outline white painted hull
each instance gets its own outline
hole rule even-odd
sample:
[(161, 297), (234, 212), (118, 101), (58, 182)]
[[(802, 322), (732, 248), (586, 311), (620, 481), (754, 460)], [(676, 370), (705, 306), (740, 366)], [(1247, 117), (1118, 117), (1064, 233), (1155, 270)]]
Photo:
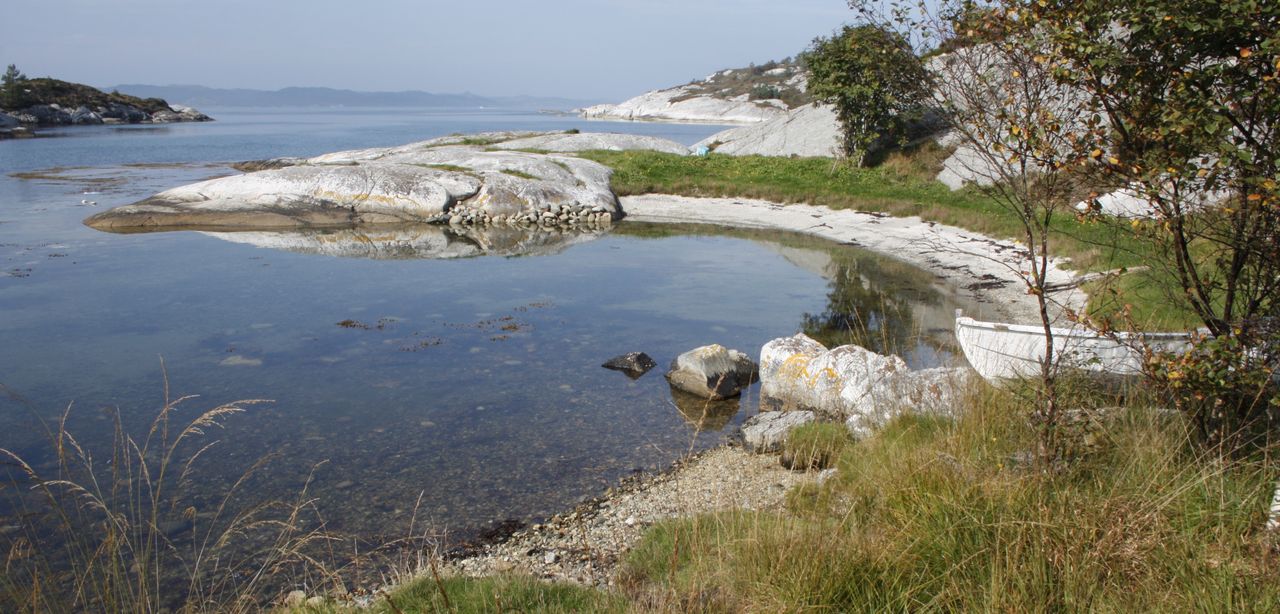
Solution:
[[(981, 376), (989, 381), (1039, 377), (1045, 352), (1045, 335), (1042, 327), (977, 321), (969, 317), (957, 316), (955, 327), (956, 337), (968, 361)], [(1165, 352), (1183, 352), (1191, 347), (1191, 333), (1117, 333), (1114, 339), (1083, 328), (1074, 329), (1053, 327), (1055, 361), (1059, 367), (1103, 374), (1126, 376), (1141, 374), (1143, 369), (1143, 347)]]

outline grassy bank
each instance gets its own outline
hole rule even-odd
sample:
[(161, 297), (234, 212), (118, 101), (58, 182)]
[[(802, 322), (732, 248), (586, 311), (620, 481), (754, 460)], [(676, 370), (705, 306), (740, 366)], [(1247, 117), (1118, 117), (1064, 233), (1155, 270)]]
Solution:
[[(376, 612), (585, 611), (679, 612), (914, 611), (1276, 611), (1280, 606), (1280, 570), (1274, 560), (1278, 538), (1264, 529), (1277, 466), (1264, 455), (1232, 461), (1196, 453), (1181, 417), (1153, 410), (1140, 401), (1118, 410), (1111, 399), (1076, 400), (1074, 407), (1114, 407), (1084, 412), (1090, 419), (1073, 422), (1074, 447), (1051, 471), (1026, 459), (1037, 438), (1025, 419), (1025, 402), (1014, 394), (979, 385), (968, 394), (959, 420), (903, 416), (869, 439), (822, 446), (835, 452), (836, 475), (819, 486), (809, 482), (788, 492), (785, 512), (736, 511), (674, 519), (652, 526), (619, 566), (613, 592), (547, 583), (516, 575), (479, 579), (422, 577), (379, 600)], [(303, 611), (349, 611), (333, 603)]]
[(634, 551), (622, 575), (634, 598), (657, 604), (698, 604), (701, 611), (1271, 611), (1280, 607), (1280, 575), (1272, 559), (1274, 537), (1263, 532), (1274, 476), (1264, 461), (1226, 462), (1193, 454), (1181, 420), (1137, 408), (1096, 423), (1083, 456), (1058, 471), (1041, 472), (1016, 460), (1033, 442), (1013, 396), (988, 391), (971, 400), (966, 414), (956, 423), (920, 418), (901, 418), (877, 436), (854, 445), (840, 457), (837, 476), (822, 486), (797, 490), (790, 495), (791, 514), (724, 514), (674, 521), (654, 528)]
[[(703, 197), (733, 197), (752, 198), (784, 203), (806, 203), (840, 209), (881, 212), (897, 216), (914, 216), (1000, 238), (1017, 239), (1023, 232), (1017, 215), (972, 188), (953, 191), (935, 179), (948, 152), (931, 142), (909, 150), (890, 154), (870, 168), (854, 168), (821, 158), (738, 157), (715, 155), (698, 157), (639, 151), (592, 151), (581, 155), (614, 168), (613, 189), (621, 196), (658, 193)], [(1125, 225), (1078, 219), (1070, 210), (1055, 218), (1051, 254), (1071, 259), (1071, 267), (1083, 272), (1133, 268), (1151, 262), (1152, 246), (1137, 239)], [(1175, 301), (1168, 300), (1171, 281), (1158, 270), (1118, 277), (1107, 286), (1090, 286), (1091, 309), (1097, 316), (1118, 313), (1129, 305), (1135, 319), (1154, 328), (1183, 328), (1196, 323)]]

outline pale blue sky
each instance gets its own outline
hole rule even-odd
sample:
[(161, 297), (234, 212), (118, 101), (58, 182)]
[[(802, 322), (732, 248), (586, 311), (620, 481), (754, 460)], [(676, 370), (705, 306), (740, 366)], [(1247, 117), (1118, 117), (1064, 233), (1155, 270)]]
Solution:
[(422, 90), (445, 93), (468, 91), (484, 95), (538, 95), (617, 101), (646, 90), (682, 83), (717, 70), (791, 56), (853, 17), (844, 0), (104, 0), (6, 0), (0, 35), (0, 65), (15, 63), (30, 76), (51, 76), (102, 86), (122, 83), (181, 84), (272, 89), (287, 86), (323, 86), (364, 90)]

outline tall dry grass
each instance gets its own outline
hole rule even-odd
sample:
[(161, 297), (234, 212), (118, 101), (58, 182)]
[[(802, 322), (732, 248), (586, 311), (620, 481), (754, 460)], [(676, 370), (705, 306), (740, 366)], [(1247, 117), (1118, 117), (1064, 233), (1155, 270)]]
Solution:
[(1264, 529), (1277, 466), (1267, 454), (1237, 461), (1198, 453), (1182, 418), (1137, 404), (1099, 413), (1074, 456), (1050, 470), (1029, 460), (1035, 436), (1015, 395), (983, 387), (970, 395), (959, 420), (903, 416), (874, 436), (850, 446), (840, 458), (838, 475), (821, 486), (807, 485), (790, 492), (787, 512), (727, 512), (657, 524), (631, 554), (620, 577), (630, 594), (649, 609), (683, 611), (1275, 611), (1280, 605), (1280, 572), (1274, 558), (1277, 537)]
[(8, 479), (3, 510), (9, 530), (0, 535), (4, 566), (0, 586), (0, 610), (11, 612), (62, 612), (257, 611), (283, 587), (298, 584), (326, 584), (336, 579), (334, 545), (308, 491), (312, 477), (288, 500), (272, 499), (250, 489), (254, 478), (267, 470), (276, 455), (267, 453), (242, 472), (232, 485), (213, 498), (196, 495), (197, 467), (219, 441), (209, 439), (209, 433), (264, 400), (242, 400), (192, 412), (187, 411), (195, 396), (171, 397), (166, 376), (163, 406), (141, 433), (130, 433), (116, 410), (113, 415), (110, 447), (99, 451), (83, 445), (67, 426), (73, 410), (69, 405), (56, 424), (46, 428), (51, 460), (33, 464), (9, 449), (0, 449)]

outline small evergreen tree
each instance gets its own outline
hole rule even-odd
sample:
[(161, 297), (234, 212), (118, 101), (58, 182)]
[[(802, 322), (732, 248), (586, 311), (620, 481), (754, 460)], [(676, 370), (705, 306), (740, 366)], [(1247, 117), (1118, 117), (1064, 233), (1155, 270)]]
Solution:
[(15, 109), (23, 107), (25, 99), (24, 83), (28, 78), (17, 69), (16, 65), (10, 63), (0, 80), (0, 107), (8, 109)]

